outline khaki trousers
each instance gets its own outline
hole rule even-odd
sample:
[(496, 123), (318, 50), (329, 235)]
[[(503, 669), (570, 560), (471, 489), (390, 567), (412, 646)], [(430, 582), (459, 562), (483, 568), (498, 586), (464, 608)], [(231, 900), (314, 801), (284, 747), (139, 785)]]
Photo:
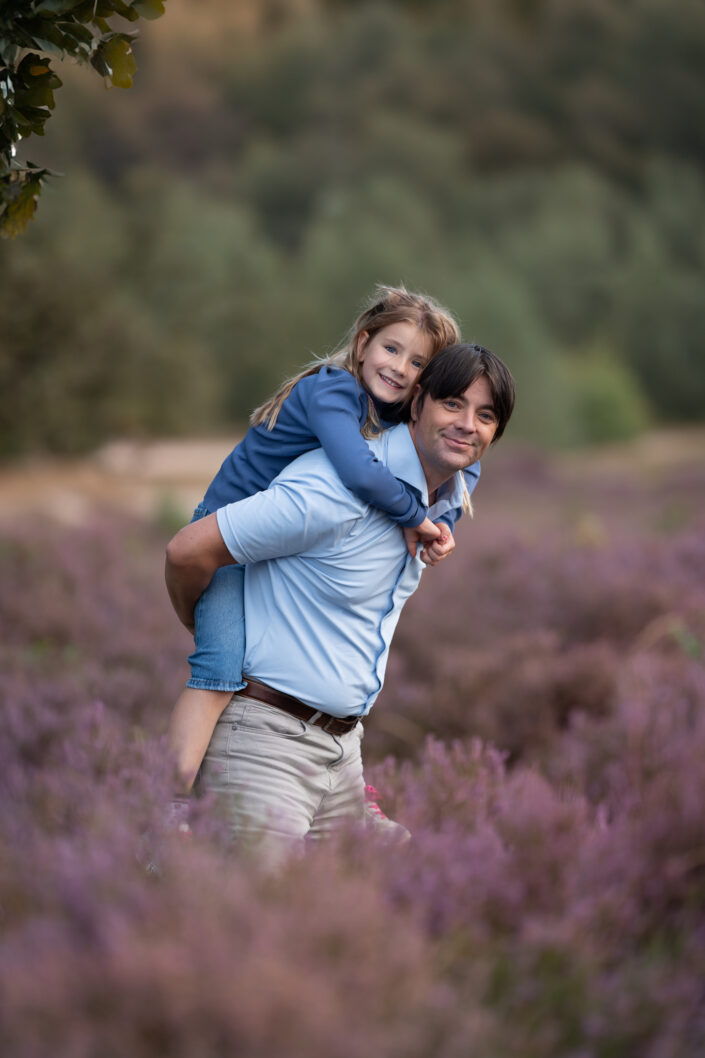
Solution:
[(274, 862), (303, 847), (305, 841), (325, 839), (343, 820), (362, 819), (364, 810), (364, 783), (360, 748), (364, 730), (361, 723), (343, 736), (335, 736), (273, 707), (238, 694), (233, 697), (221, 716), (208, 749), (201, 773), (201, 781), (205, 788), (222, 796), (234, 840), (256, 848)]

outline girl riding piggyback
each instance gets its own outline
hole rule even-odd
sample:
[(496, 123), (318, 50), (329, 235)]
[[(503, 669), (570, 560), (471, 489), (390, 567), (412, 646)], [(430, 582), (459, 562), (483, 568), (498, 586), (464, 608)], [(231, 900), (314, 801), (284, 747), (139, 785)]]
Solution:
[[(321, 446), (345, 485), (362, 500), (383, 511), (404, 530), (410, 552), (415, 555), (419, 541), (424, 546), (422, 559), (432, 565), (453, 548), (452, 530), (461, 510), (444, 515), (444, 521), (433, 525), (418, 495), (375, 458), (365, 438), (408, 418), (408, 410), (418, 376), (429, 361), (443, 349), (459, 341), (459, 330), (451, 315), (429, 297), (382, 285), (354, 325), (344, 348), (331, 357), (312, 362), (251, 415), (251, 425), (244, 438), (226, 458), (193, 516), (195, 520), (268, 487), (277, 474), (298, 455)], [(244, 601), (244, 566), (231, 565), (220, 568), (194, 608), (195, 650), (190, 656), (191, 676), (173, 711), (168, 736), (184, 791), (190, 790), (218, 719), (233, 693), (245, 686), (242, 672), (245, 644)], [(473, 489), (480, 471), (478, 464), (465, 471), (468, 494)]]

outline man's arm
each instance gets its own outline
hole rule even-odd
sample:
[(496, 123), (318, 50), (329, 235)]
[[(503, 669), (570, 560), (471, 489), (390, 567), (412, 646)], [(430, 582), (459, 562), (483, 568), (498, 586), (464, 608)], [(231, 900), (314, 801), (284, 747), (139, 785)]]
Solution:
[(167, 548), (165, 576), (170, 599), (179, 618), (191, 632), (194, 628), (194, 606), (219, 567), (236, 563), (247, 564), (302, 553), (333, 535), (347, 532), (360, 516), (362, 504), (345, 488), (322, 451), (317, 449), (298, 458), (284, 470), (268, 489), (222, 508), (217, 512), (187, 525), (172, 539)]
[(194, 607), (199, 597), (208, 586), (218, 567), (235, 563), (222, 538), (215, 513), (187, 525), (176, 534), (167, 546), (165, 570), (165, 578), (170, 600), (181, 622), (193, 633), (194, 627)]

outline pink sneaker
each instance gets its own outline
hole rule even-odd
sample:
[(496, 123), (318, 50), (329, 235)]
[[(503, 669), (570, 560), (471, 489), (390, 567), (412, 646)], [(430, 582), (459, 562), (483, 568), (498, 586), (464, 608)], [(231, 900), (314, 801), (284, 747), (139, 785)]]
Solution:
[(379, 793), (373, 785), (365, 785), (365, 804), (364, 808), (365, 820), (365, 825), (376, 833), (386, 844), (398, 846), (404, 845), (411, 839), (411, 833), (407, 828), (387, 817), (378, 804)]

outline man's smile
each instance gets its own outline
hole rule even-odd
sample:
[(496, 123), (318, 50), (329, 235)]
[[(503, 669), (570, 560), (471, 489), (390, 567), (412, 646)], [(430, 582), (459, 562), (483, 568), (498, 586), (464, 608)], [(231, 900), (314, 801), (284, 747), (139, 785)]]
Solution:
[(446, 434), (442, 434), (443, 440), (452, 448), (458, 451), (465, 451), (470, 448), (475, 447), (475, 442), (470, 440)]

